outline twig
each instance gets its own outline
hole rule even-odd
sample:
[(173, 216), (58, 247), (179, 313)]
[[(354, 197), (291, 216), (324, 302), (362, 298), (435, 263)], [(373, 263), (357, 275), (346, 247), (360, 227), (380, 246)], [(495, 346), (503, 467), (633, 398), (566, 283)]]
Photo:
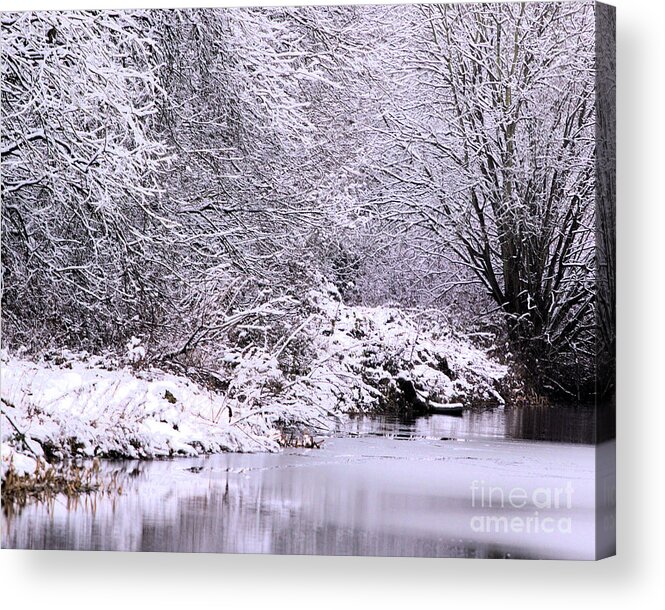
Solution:
[[(0, 412), (8, 421), (13, 428), (14, 428), (27, 450), (32, 453), (35, 457), (39, 457), (40, 453), (35, 451), (31, 446), (27, 439), (26, 433), (21, 431), (6, 411), (0, 407)], [(4, 398), (0, 398), (0, 401), (6, 405), (11, 408), (16, 409), (16, 406), (6, 399)]]

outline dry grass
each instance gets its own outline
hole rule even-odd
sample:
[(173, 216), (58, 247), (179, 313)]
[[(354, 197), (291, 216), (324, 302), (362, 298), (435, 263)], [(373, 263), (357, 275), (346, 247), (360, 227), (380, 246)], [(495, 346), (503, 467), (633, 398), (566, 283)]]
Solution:
[(288, 431), (282, 430), (278, 439), (279, 446), (283, 448), (301, 448), (316, 449), (320, 448), (324, 441), (322, 439), (318, 440), (307, 432), (299, 431)]
[(50, 502), (60, 494), (64, 495), (68, 500), (79, 497), (83, 494), (114, 493), (122, 494), (122, 487), (118, 483), (115, 474), (106, 480), (101, 474), (99, 460), (94, 460), (90, 466), (70, 462), (52, 465), (38, 458), (34, 473), (19, 474), (11, 463), (2, 482), (1, 502), (3, 510), (7, 513), (23, 507), (30, 502)]

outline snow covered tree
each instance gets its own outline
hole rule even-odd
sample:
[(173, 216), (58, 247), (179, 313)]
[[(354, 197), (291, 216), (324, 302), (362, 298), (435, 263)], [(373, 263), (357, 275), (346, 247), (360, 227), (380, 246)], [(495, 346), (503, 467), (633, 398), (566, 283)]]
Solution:
[(597, 5), (596, 10), (596, 168), (597, 175), (596, 192), (596, 264), (598, 300), (596, 310), (596, 360), (597, 394), (608, 402), (614, 400), (615, 382), (616, 336), (616, 122), (616, 66), (615, 11), (607, 5)]
[(513, 345), (517, 347), (533, 380), (550, 391), (577, 394), (590, 390), (594, 355), (595, 260), (594, 239), (594, 11), (590, 4), (524, 4), (430, 5), (419, 7), (412, 14), (415, 50), (401, 71), (407, 87), (403, 109), (393, 108), (386, 120), (395, 136), (391, 162), (386, 172), (392, 181), (394, 206), (417, 231), (428, 254), (448, 259), (472, 273), (504, 314)]
[(2, 14), (2, 122), (1, 143), (3, 194), (2, 218), (3, 312), (10, 324), (4, 330), (19, 333), (19, 340), (43, 339), (45, 329), (55, 341), (103, 344), (118, 335), (135, 315), (147, 316), (157, 301), (153, 294), (159, 290), (158, 251), (170, 224), (159, 208), (153, 173), (166, 149), (149, 133), (160, 92), (154, 69), (156, 62), (148, 14), (105, 11)]
[(610, 208), (594, 205), (597, 191), (612, 196), (611, 180), (596, 186), (595, 129), (611, 126), (613, 118), (598, 120), (594, 100), (594, 6), (585, 3), (506, 4), (5, 13), (2, 18), (3, 313), (8, 334), (39, 345), (44, 330), (54, 342), (101, 346), (122, 344), (136, 334), (165, 359), (212, 359), (226, 342), (276, 344), (308, 315), (307, 292), (333, 283), (347, 302), (375, 305), (394, 300), (407, 307), (440, 308), (466, 325), (492, 308), (499, 313), (527, 372), (539, 387), (575, 396), (587, 392), (598, 350), (596, 336), (599, 328), (608, 346), (613, 322), (613, 251), (595, 245), (596, 228), (610, 244), (614, 225)]
[(288, 311), (299, 308), (304, 290), (321, 284), (323, 276), (340, 279), (340, 287), (349, 283), (354, 258), (340, 233), (351, 232), (358, 206), (366, 130), (358, 115), (365, 113), (365, 88), (361, 76), (372, 48), (365, 33), (378, 25), (365, 11), (334, 9), (267, 9), (168, 11), (154, 15), (163, 21), (161, 46), (165, 60), (159, 75), (165, 94), (160, 105), (159, 134), (173, 152), (173, 162), (163, 177), (168, 205), (178, 223), (177, 240), (181, 244), (178, 268), (187, 285), (181, 295), (184, 319), (182, 349), (189, 351), (202, 342), (213, 343), (229, 330), (229, 316), (241, 325), (264, 328), (255, 317), (269, 311), (276, 337), (275, 318), (293, 317)]

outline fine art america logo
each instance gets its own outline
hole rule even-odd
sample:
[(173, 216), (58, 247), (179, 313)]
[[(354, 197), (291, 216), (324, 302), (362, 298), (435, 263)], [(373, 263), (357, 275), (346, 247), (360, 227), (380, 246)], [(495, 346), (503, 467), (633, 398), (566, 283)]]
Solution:
[(472, 508), (477, 510), (471, 518), (470, 523), (471, 529), (476, 533), (515, 533), (538, 534), (572, 534), (572, 520), (570, 512), (573, 506), (573, 487), (570, 481), (560, 487), (541, 487), (529, 489), (518, 487), (508, 488), (486, 484), (484, 480), (474, 480), (470, 486)]

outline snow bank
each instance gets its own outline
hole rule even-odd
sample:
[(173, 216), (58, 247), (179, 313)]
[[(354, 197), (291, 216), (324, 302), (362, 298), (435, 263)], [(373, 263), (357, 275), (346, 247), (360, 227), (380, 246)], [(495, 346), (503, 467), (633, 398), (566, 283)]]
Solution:
[(223, 391), (207, 389), (188, 378), (152, 368), (145, 363), (145, 349), (133, 339), (123, 360), (65, 351), (46, 354), (36, 363), (17, 355), (2, 354), (2, 458), (3, 474), (10, 462), (22, 473), (34, 469), (34, 458), (43, 455), (49, 460), (72, 456), (89, 457), (95, 456), (144, 458), (232, 451), (277, 451), (284, 442), (282, 431), (297, 427), (312, 434), (333, 430), (339, 413), (405, 408), (400, 381), (407, 380), (424, 401), (435, 403), (502, 401), (495, 387), (507, 371), (464, 338), (421, 312), (406, 312), (394, 307), (361, 308), (343, 305), (334, 289), (306, 294), (307, 313), (300, 325), (270, 349), (252, 346), (223, 348), (215, 375), (222, 383)]
[(2, 453), (3, 471), (12, 459), (15, 469), (25, 472), (35, 467), (29, 456), (46, 454), (47, 459), (68, 457), (117, 456), (143, 458), (177, 455), (195, 455), (203, 452), (277, 450), (277, 437), (274, 430), (265, 419), (241, 409), (230, 415), (223, 396), (200, 387), (189, 379), (153, 369), (136, 370), (129, 366), (115, 368), (102, 358), (83, 357), (63, 352), (63, 356), (45, 361), (33, 362), (5, 355), (2, 364)]

